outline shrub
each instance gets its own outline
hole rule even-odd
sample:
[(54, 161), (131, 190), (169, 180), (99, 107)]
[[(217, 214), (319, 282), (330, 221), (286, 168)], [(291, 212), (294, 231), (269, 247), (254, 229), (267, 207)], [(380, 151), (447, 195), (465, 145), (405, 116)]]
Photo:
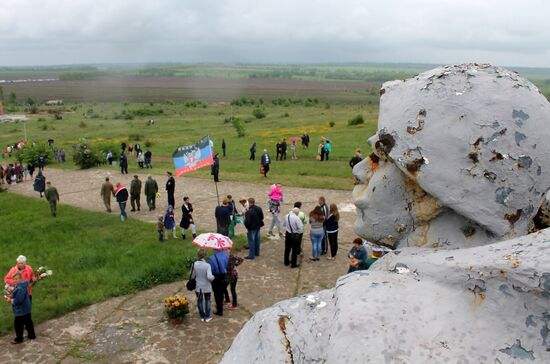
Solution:
[(86, 128), (87, 126), (87, 124), (83, 121), (82, 121), (79, 123), (79, 127), (82, 128)]
[(266, 117), (266, 114), (264, 110), (259, 108), (255, 108), (252, 113), (255, 118), (256, 116), (256, 119), (261, 119)]
[(23, 149), (17, 149), (15, 153), (15, 157), (18, 161), (26, 163), (33, 162), (36, 166), (38, 163), (38, 158), (41, 154), (45, 156), (46, 163), (55, 160), (55, 157), (52, 150), (47, 144), (43, 143), (38, 143), (33, 146), (27, 143)]
[(102, 154), (97, 150), (92, 147), (85, 139), (81, 139), (78, 143), (73, 146), (74, 151), (73, 156), (73, 160), (81, 169), (85, 169), (94, 167), (100, 164), (104, 159)]
[(288, 112), (285, 112), (283, 116), (284, 117), (286, 118), (290, 116)]
[(364, 123), (364, 119), (362, 115), (360, 114), (356, 116), (348, 121), (348, 126), (352, 126), (362, 124)]
[(41, 128), (43, 131), (47, 131), (48, 129), (48, 125), (47, 124), (43, 124), (41, 127)]
[(165, 100), (165, 104), (168, 105), (175, 105), (175, 102), (173, 101), (174, 100), (169, 99)]
[(330, 121), (332, 122), (329, 122), (329, 125), (331, 128), (335, 126), (335, 122), (334, 121)]
[(152, 142), (150, 141), (145, 141), (145, 144), (144, 142), (145, 147), (150, 148), (152, 146)]
[(232, 124), (236, 131), (238, 137), (244, 137), (245, 135), (245, 129), (243, 125), (239, 119), (237, 118), (233, 118), (232, 123)]
[(42, 117), (41, 117), (37, 119), (38, 122), (42, 122), (46, 121), (46, 119)]

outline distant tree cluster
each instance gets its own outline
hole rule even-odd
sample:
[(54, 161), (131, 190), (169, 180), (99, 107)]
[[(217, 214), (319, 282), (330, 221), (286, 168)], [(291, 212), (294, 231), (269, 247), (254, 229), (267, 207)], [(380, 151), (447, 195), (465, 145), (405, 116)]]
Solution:
[(297, 98), (299, 99), (285, 98), (277, 98), (272, 100), (272, 104), (277, 106), (281, 106), (288, 107), (292, 105), (301, 105), (307, 107), (309, 107), (314, 106), (319, 104), (319, 100), (316, 98), (309, 98), (309, 97), (305, 99)]
[(239, 98), (233, 99), (230, 104), (233, 106), (260, 106), (264, 104), (264, 102), (263, 98), (257, 98), (259, 99), (252, 98), (248, 98), (244, 96), (242, 96)]

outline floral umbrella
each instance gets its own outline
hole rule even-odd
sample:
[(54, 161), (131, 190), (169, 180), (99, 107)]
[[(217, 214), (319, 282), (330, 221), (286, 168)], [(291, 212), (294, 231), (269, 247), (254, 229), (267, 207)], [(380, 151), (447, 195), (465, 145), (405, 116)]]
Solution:
[(199, 235), (193, 240), (193, 244), (194, 244), (201, 248), (211, 248), (217, 250), (228, 249), (232, 247), (233, 243), (229, 237), (216, 233), (204, 233)]
[(294, 136), (289, 139), (291, 141), (289, 142), (296, 141), (300, 141), (301, 139), (301, 138), (297, 136)]

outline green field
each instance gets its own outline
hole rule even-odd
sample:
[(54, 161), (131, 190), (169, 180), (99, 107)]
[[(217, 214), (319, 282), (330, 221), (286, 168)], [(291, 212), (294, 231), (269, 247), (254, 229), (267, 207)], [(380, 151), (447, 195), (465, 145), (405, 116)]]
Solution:
[[(29, 263), (35, 270), (40, 266), (47, 266), (55, 274), (43, 281), (37, 283), (33, 289), (33, 318), (35, 323), (56, 317), (81, 307), (113, 297), (148, 288), (161, 283), (171, 282), (187, 278), (188, 267), (196, 255), (197, 248), (188, 240), (168, 240), (162, 243), (158, 241), (156, 227), (152, 224), (130, 219), (121, 224), (119, 216), (87, 211), (65, 205), (58, 206), (58, 218), (51, 218), (47, 202), (4, 192), (0, 194), (0, 208), (3, 226), (10, 228), (2, 242), (0, 252), (0, 271), (5, 273), (15, 265), (15, 259), (21, 254), (26, 255)], [(4, 302), (0, 307), (0, 335), (11, 331), (13, 321), (10, 303)], [(245, 237), (235, 237), (236, 248), (242, 247)]]
[[(81, 137), (96, 143), (111, 144), (117, 152), (122, 141), (134, 144), (139, 142), (143, 148), (150, 143), (153, 156), (154, 173), (162, 174), (173, 169), (171, 155), (178, 146), (194, 143), (207, 134), (211, 136), (216, 151), (221, 152), (221, 140), (225, 139), (227, 146), (227, 157), (221, 160), (220, 179), (259, 182), (264, 178), (259, 173), (259, 158), (262, 149), (266, 148), (275, 160), (275, 145), (279, 139), (299, 136), (305, 131), (310, 134), (311, 144), (309, 149), (298, 148), (298, 160), (290, 160), (290, 148), (286, 161), (273, 163), (270, 179), (281, 182), (287, 185), (322, 188), (352, 189), (351, 172), (348, 162), (357, 147), (368, 152), (367, 138), (376, 131), (377, 103), (328, 105), (321, 103), (312, 106), (294, 105), (286, 107), (264, 102), (263, 106), (232, 106), (227, 103), (208, 104), (205, 108), (186, 106), (182, 103), (129, 104), (105, 103), (66, 105), (63, 120), (56, 120), (41, 107), (40, 114), (31, 115), (32, 119), (25, 122), (0, 124), (0, 145), (4, 146), (22, 139), (26, 128), (28, 141), (43, 142), (51, 138), (55, 140), (55, 147), (63, 147), (72, 154), (72, 147)], [(332, 139), (333, 151), (330, 162), (316, 162), (317, 146), (322, 136)], [(238, 118), (245, 134), (240, 138), (231, 122), (223, 122), (232, 116)], [(348, 120), (359, 114), (364, 116), (365, 124), (348, 127)], [(249, 161), (249, 147), (255, 141), (257, 145), (257, 161)], [(133, 116), (133, 120), (115, 119), (116, 116), (151, 112), (153, 116)], [(254, 108), (261, 108), (266, 114), (265, 118), (257, 119), (252, 115)], [(210, 178), (208, 168), (193, 172), (195, 176)], [(133, 158), (130, 162), (130, 173), (138, 170), (137, 164)], [(152, 117), (156, 124), (148, 127), (146, 121)], [(74, 168), (73, 163), (66, 163), (63, 168)]]

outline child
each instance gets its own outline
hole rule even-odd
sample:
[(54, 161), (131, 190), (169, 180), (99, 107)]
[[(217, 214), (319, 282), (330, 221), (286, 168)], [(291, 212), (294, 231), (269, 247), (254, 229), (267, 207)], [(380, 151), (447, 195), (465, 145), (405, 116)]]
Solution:
[(178, 238), (176, 234), (176, 226), (174, 213), (172, 205), (168, 205), (168, 207), (164, 217), (164, 225), (166, 229), (166, 233), (165, 240), (167, 240), (168, 232), (170, 229), (172, 232), (173, 238), (176, 239)]
[(164, 225), (163, 216), (159, 216), (157, 224), (157, 229), (159, 236), (159, 241), (163, 241), (164, 239)]
[[(227, 309), (233, 310), (238, 308), (237, 295), (236, 291), (236, 287), (238, 279), (238, 275), (237, 266), (243, 262), (243, 258), (237, 256), (231, 253), (230, 253), (229, 257), (228, 266), (228, 276), (230, 287), (232, 299), (231, 305), (227, 306)], [(228, 294), (226, 297), (226, 302), (229, 302), (228, 298)], [(227, 293), (227, 288), (226, 291)]]
[(271, 212), (273, 219), (269, 231), (267, 235), (274, 236), (273, 231), (274, 227), (277, 226), (279, 233), (279, 237), (283, 236), (281, 228), (281, 223), (279, 219), (280, 207), (283, 199), (283, 195), (282, 190), (280, 184), (274, 184), (271, 186), (271, 190), (268, 194), (269, 199), (268, 204), (269, 211)]
[(14, 316), (14, 326), (16, 334), (16, 338), (10, 343), (17, 344), (23, 342), (24, 338), (23, 339), (24, 328), (26, 328), (28, 339), (32, 340), (36, 338), (31, 315), (31, 302), (28, 293), (28, 281), (21, 279), (21, 272), (16, 272), (12, 277), (16, 285), (12, 294), (13, 299), (12, 302), (12, 308)]

